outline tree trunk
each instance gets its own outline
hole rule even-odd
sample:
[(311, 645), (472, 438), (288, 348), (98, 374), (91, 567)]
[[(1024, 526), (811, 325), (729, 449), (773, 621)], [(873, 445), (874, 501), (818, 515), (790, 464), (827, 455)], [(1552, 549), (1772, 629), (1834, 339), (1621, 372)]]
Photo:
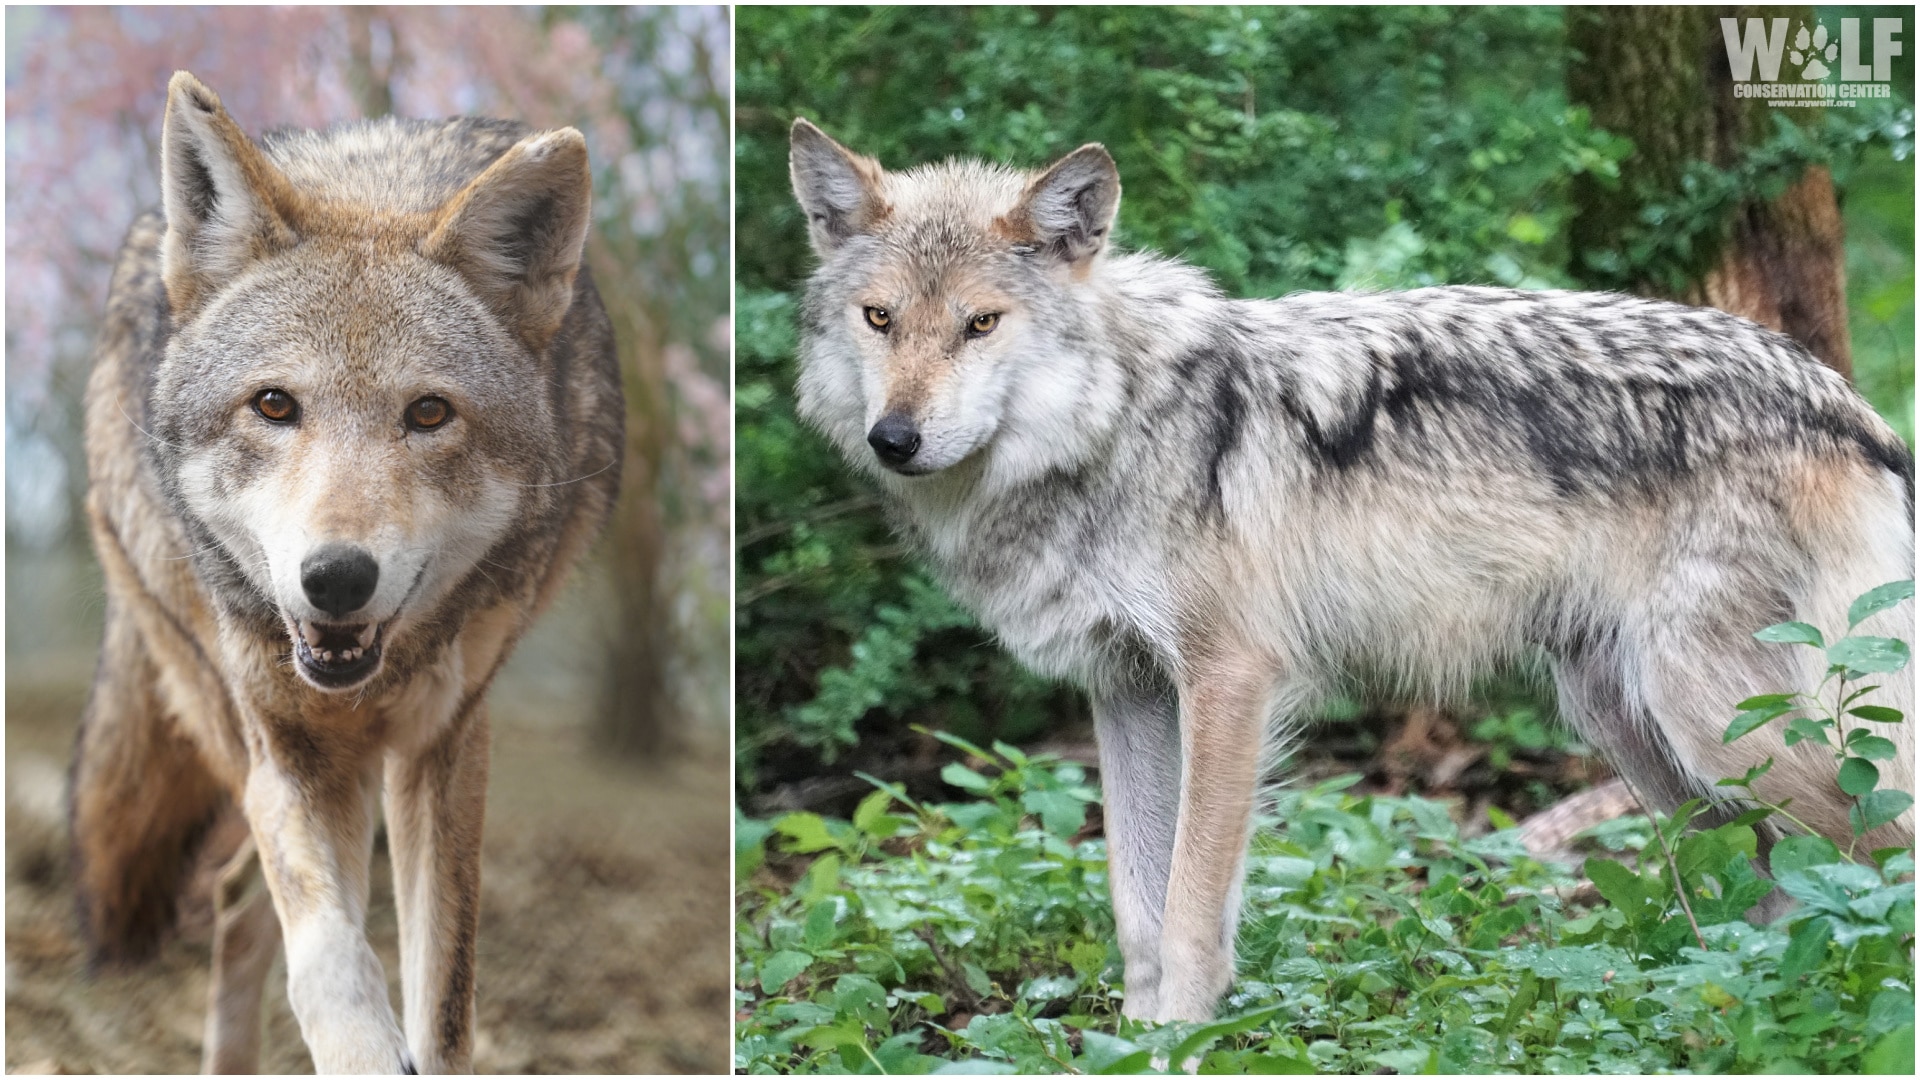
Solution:
[(347, 74), (349, 86), (364, 117), (371, 119), (390, 115), (393, 110), (392, 78), (399, 52), (398, 36), (393, 21), (378, 7), (356, 6), (345, 9), (349, 54)]
[[(671, 450), (672, 418), (658, 332), (635, 304), (608, 305), (622, 349), (622, 377), (626, 398), (626, 442), (621, 493), (608, 528), (605, 555), (612, 582), (613, 627), (607, 650), (595, 720), (595, 743), (622, 757), (650, 756), (670, 748), (683, 728), (668, 676), (672, 611), (670, 593), (663, 578), (667, 565), (667, 528), (661, 504), (661, 484)], [(589, 243), (596, 281), (604, 294), (633, 296), (645, 287), (628, 268), (640, 265), (637, 259), (614, 257), (603, 243)]]
[[(1589, 109), (1593, 125), (1633, 140), (1635, 151), (1621, 166), (1620, 184), (1610, 188), (1585, 175), (1576, 178), (1571, 239), (1575, 253), (1618, 251), (1644, 205), (1678, 196), (1688, 166), (1702, 161), (1722, 170), (1735, 167), (1772, 132), (1773, 111), (1762, 98), (1737, 99), (1719, 19), (1761, 18), (1812, 22), (1811, 7), (1590, 7), (1567, 9), (1570, 100)], [(1830, 172), (1823, 166), (1812, 166), (1775, 199), (1750, 197), (1731, 207), (1718, 232), (1678, 282), (1642, 274), (1607, 282), (1640, 292), (1719, 308), (1788, 334), (1841, 374), (1852, 376), (1845, 293), (1843, 229)]]

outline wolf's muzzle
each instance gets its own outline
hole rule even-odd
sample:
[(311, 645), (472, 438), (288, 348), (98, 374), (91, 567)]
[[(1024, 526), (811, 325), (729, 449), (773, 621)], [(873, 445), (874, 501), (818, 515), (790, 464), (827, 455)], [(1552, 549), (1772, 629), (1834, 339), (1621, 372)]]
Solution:
[(893, 413), (885, 416), (870, 430), (867, 441), (882, 462), (891, 467), (904, 466), (914, 457), (921, 445), (921, 438), (913, 419), (901, 413)]
[(336, 617), (344, 616), (361, 608), (372, 598), (379, 581), (379, 566), (370, 553), (354, 545), (343, 543), (329, 543), (309, 554), (301, 564), (301, 584), (308, 600), (319, 610)]

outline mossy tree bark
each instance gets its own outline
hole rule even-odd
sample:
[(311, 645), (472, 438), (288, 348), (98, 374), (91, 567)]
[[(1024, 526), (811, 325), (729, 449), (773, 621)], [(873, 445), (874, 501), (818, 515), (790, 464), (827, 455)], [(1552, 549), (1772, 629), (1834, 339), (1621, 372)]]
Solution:
[[(1648, 200), (1678, 192), (1688, 166), (1699, 160), (1729, 170), (1772, 132), (1773, 111), (1762, 98), (1738, 99), (1719, 19), (1790, 18), (1794, 27), (1813, 18), (1811, 7), (1641, 7), (1569, 7), (1569, 98), (1590, 110), (1593, 125), (1633, 140), (1635, 151), (1621, 166), (1621, 182), (1612, 188), (1579, 176), (1574, 189), (1577, 212), (1570, 231), (1574, 252), (1616, 250)], [(1814, 164), (1774, 199), (1750, 197), (1730, 208), (1717, 237), (1688, 269), (1683, 286), (1647, 277), (1627, 283), (1635, 291), (1720, 308), (1790, 335), (1841, 374), (1852, 375), (1845, 295), (1843, 229), (1830, 172)]]

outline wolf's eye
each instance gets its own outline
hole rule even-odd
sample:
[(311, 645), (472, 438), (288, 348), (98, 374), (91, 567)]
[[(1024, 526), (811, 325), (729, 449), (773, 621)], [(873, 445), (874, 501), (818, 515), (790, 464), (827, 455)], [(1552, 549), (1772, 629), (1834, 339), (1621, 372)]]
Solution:
[(972, 337), (983, 337), (992, 332), (997, 327), (1000, 317), (998, 313), (985, 313), (973, 316), (968, 323), (968, 334)]
[(294, 398), (285, 391), (271, 387), (256, 394), (252, 402), (252, 406), (258, 415), (267, 420), (279, 424), (293, 423), (299, 416), (299, 407)]
[(867, 322), (876, 329), (885, 332), (891, 325), (891, 314), (883, 308), (869, 306), (864, 309), (864, 314)]
[(453, 414), (450, 404), (440, 397), (428, 396), (415, 401), (408, 406), (406, 412), (406, 422), (411, 429), (423, 431), (434, 429), (444, 424)]

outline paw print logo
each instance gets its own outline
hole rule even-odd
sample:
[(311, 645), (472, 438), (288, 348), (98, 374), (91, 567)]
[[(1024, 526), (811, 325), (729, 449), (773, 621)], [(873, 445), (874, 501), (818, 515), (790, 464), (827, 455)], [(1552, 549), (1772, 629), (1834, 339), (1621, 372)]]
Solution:
[(1822, 59), (1829, 61), (1836, 59), (1838, 52), (1838, 44), (1829, 40), (1828, 30), (1823, 24), (1815, 23), (1810, 32), (1807, 24), (1802, 22), (1793, 40), (1793, 46), (1789, 51), (1789, 59), (1795, 65), (1802, 66), (1802, 79), (1808, 81), (1822, 80), (1830, 74), (1830, 70)]

